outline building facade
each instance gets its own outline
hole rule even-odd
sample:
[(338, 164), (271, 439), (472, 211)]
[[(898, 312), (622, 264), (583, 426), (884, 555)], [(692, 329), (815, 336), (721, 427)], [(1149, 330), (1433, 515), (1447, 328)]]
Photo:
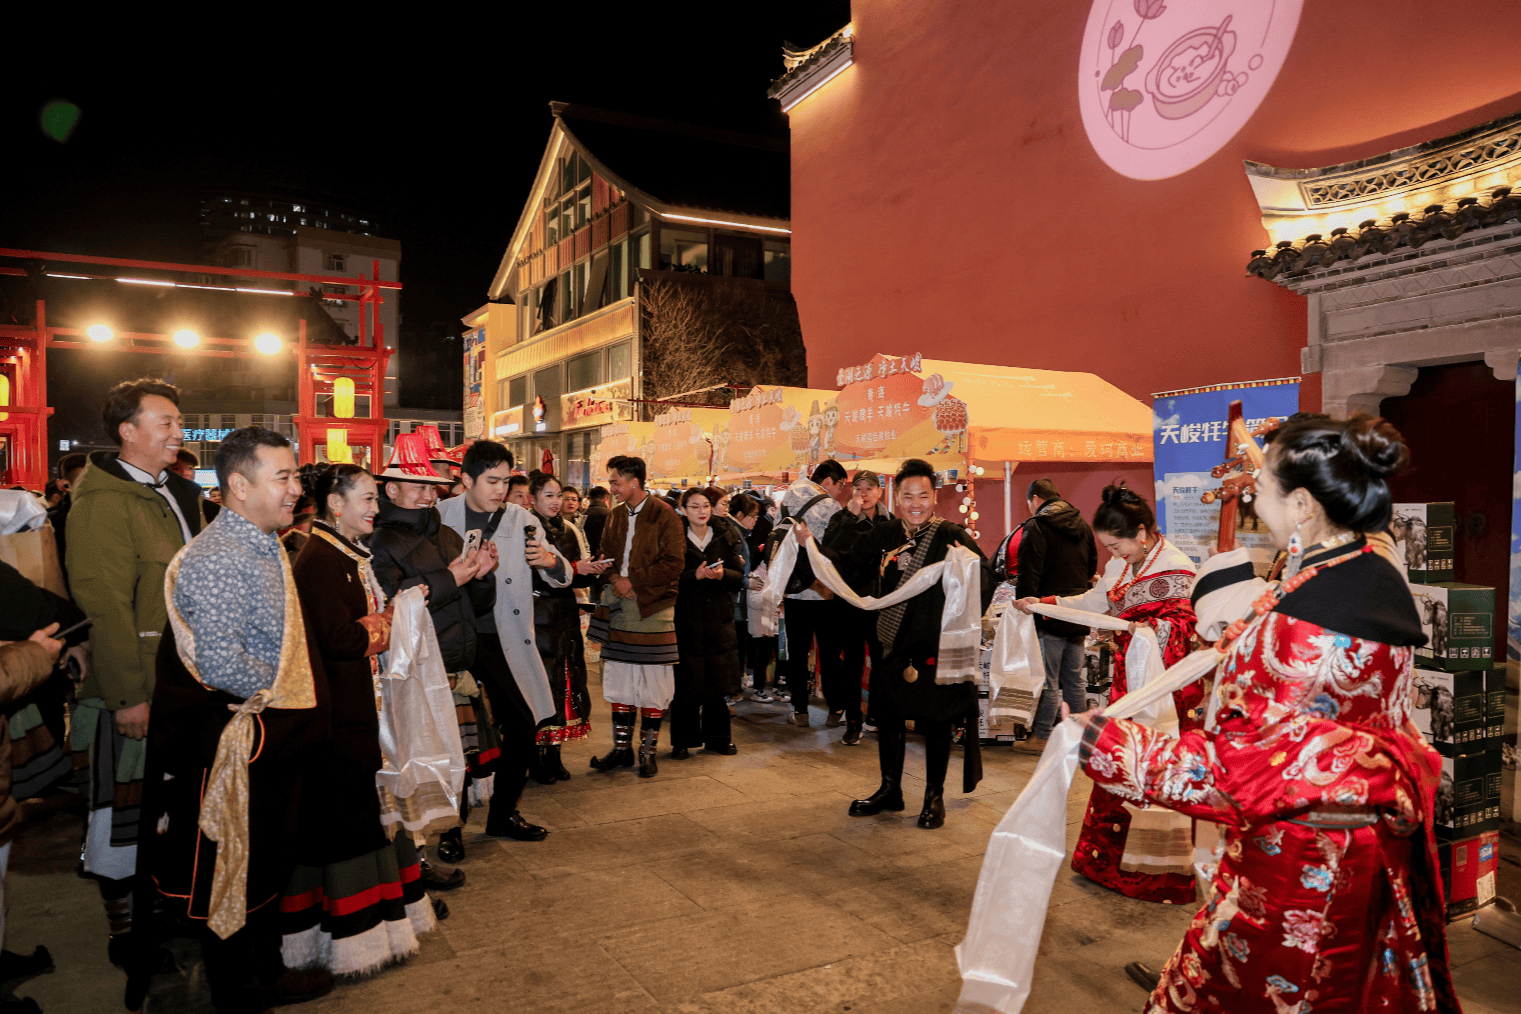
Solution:
[(554, 125), (528, 200), (482, 307), (465, 316), (465, 434), (505, 440), (525, 467), (550, 467), (572, 484), (588, 483), (595, 450), (610, 426), (653, 418), (663, 400), (695, 399), (725, 405), (735, 385), (801, 382), (804, 354), (791, 293), (787, 139), (750, 136), (552, 102)]

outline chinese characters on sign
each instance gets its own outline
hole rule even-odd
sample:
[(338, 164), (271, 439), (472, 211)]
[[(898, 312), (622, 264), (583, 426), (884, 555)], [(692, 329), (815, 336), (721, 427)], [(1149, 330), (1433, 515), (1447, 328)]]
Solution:
[(193, 428), (183, 430), (183, 440), (187, 442), (219, 442), (232, 432), (232, 428), (210, 429)]

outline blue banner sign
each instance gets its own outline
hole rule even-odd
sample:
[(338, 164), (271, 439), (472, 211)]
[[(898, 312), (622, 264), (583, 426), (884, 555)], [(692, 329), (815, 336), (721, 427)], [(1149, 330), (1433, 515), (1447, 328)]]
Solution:
[[(1222, 480), (1211, 477), (1210, 471), (1235, 453), (1226, 445), (1229, 403), (1241, 399), (1248, 428), (1253, 430), (1268, 418), (1284, 418), (1298, 411), (1298, 378), (1154, 394), (1154, 464), (1156, 513), (1159, 527), (1174, 545), (1200, 564), (1217, 543), (1220, 505), (1203, 503), (1203, 494), (1220, 486)], [(1249, 503), (1242, 506), (1237, 540), (1250, 548), (1267, 548), (1267, 528), (1257, 522)]]

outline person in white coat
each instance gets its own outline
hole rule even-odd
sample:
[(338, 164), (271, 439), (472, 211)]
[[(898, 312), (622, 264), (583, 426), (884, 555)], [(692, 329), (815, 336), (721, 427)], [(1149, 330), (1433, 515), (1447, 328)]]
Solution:
[(493, 545), (499, 562), (493, 574), (497, 583), (494, 610), (476, 616), (477, 652), (472, 674), (485, 686), (501, 736), (501, 751), (485, 833), (523, 841), (543, 841), (548, 830), (525, 821), (516, 809), (536, 754), (535, 732), (537, 725), (557, 712), (547, 676), (534, 642), (531, 568), (540, 569), (550, 586), (567, 587), (575, 577), (569, 565), (555, 549), (543, 541), (532, 512), (505, 501), (514, 460), (504, 444), (480, 439), (465, 452), (461, 477), (465, 494), (439, 504), (441, 521), (464, 539), (467, 553), (475, 540)]

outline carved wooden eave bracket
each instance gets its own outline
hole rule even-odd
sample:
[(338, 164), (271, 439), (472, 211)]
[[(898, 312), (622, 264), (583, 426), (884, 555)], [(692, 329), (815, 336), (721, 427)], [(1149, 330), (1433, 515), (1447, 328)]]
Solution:
[(1521, 235), (1521, 184), (1521, 112), (1453, 135), (1355, 162), (1312, 169), (1285, 169), (1247, 161), (1244, 169), (1261, 208), (1263, 224), (1273, 242), (1273, 248), (1253, 251), (1246, 272), (1298, 291), (1305, 280), (1323, 278), (1373, 257), (1381, 262), (1415, 259), (1445, 250)]

